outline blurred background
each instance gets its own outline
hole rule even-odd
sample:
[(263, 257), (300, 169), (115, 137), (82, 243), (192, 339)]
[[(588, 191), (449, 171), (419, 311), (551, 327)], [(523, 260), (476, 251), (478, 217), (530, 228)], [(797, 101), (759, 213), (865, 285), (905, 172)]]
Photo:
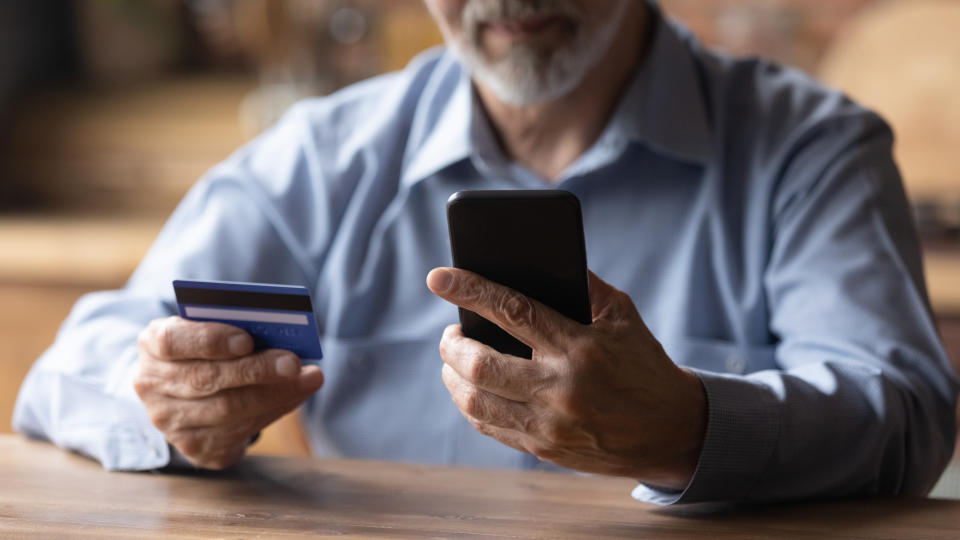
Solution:
[[(53, 339), (57, 328), (80, 293), (122, 286), (181, 196), (205, 170), (272, 123), (293, 102), (307, 96), (326, 94), (357, 80), (404, 66), (415, 54), (442, 41), (421, 0), (0, 0), (0, 306), (0, 344), (0, 432), (9, 432), (13, 400), (29, 365)], [(898, 133), (896, 151), (922, 235), (928, 283), (942, 330), (956, 364), (960, 350), (960, 91), (960, 0), (660, 0), (665, 12), (687, 24), (704, 42), (735, 55), (761, 55), (803, 69), (885, 115)], [(295, 431), (278, 425), (256, 448), (258, 452), (295, 453), (303, 450)]]

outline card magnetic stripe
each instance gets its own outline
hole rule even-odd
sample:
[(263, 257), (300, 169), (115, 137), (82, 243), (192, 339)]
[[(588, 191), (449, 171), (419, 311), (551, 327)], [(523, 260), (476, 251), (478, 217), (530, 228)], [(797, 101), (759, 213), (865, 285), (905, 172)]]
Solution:
[(175, 286), (175, 292), (178, 303), (196, 305), (200, 305), (241, 308), (312, 312), (312, 305), (309, 296), (305, 295), (256, 292), (216, 289), (204, 289), (188, 287)]

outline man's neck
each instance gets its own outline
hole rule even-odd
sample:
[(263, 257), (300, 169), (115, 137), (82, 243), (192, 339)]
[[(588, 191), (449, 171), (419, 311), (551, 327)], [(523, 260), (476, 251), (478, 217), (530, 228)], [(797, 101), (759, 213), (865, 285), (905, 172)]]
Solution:
[(637, 1), (631, 3), (608, 51), (586, 75), (583, 82), (569, 94), (553, 101), (527, 106), (516, 107), (504, 103), (487, 87), (477, 83), (477, 91), (495, 132), (502, 150), (508, 158), (553, 183), (558, 181), (563, 172), (595, 142), (607, 124), (625, 88), (629, 83), (642, 57), (650, 28), (650, 15), (644, 2)]

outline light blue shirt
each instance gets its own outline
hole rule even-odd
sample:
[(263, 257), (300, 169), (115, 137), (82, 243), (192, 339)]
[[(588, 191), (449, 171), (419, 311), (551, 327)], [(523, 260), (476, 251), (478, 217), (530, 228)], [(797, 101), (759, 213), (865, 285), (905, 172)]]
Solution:
[[(935, 330), (923, 283), (918, 243), (891, 150), (892, 134), (881, 119), (802, 75), (758, 60), (734, 60), (705, 51), (688, 34), (658, 17), (651, 50), (598, 141), (564, 172), (558, 187), (576, 193), (582, 203), (589, 267), (627, 293), (675, 363), (694, 369), (706, 388), (709, 412), (704, 444), (694, 478), (683, 492), (667, 492), (639, 484), (633, 496), (660, 504), (714, 500), (768, 501), (829, 496), (924, 493), (932, 486), (953, 450), (957, 382)], [(456, 409), (440, 378), (438, 345), (443, 327), (458, 320), (455, 307), (429, 293), (423, 282), (430, 268), (450, 264), (444, 201), (458, 189), (551, 188), (534, 174), (505, 160), (476, 101), (468, 78), (451, 55), (436, 49), (402, 70), (293, 107), (280, 123), (214, 168), (187, 195), (124, 290), (90, 294), (79, 301), (52, 346), (35, 365), (22, 386), (14, 417), (15, 429), (97, 458), (107, 469), (148, 469), (166, 466), (170, 450), (131, 388), (137, 357), (136, 335), (152, 319), (174, 314), (173, 278), (295, 283), (311, 288), (325, 352), (326, 385), (306, 403), (305, 425), (315, 454), (517, 469), (557, 468), (477, 433)]]

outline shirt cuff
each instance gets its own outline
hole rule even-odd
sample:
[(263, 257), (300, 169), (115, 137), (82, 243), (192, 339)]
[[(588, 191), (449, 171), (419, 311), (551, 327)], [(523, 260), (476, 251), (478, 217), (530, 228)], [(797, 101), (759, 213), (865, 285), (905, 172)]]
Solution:
[[(169, 454), (166, 442), (162, 434), (151, 426), (147, 427), (137, 424), (126, 426), (117, 426), (110, 428), (105, 436), (90, 433), (85, 430), (72, 431), (64, 434), (62, 438), (53, 440), (57, 445), (75, 449), (99, 460), (105, 469), (120, 471), (137, 471), (157, 469), (168, 463)], [(96, 443), (102, 441), (101, 445)]]
[(634, 499), (660, 505), (703, 502), (740, 501), (746, 498), (767, 465), (774, 451), (780, 428), (777, 399), (772, 391), (761, 383), (745, 377), (720, 374), (693, 369), (703, 384), (707, 395), (708, 419), (703, 445), (694, 474), (683, 491), (669, 491), (640, 483), (632, 492)]

